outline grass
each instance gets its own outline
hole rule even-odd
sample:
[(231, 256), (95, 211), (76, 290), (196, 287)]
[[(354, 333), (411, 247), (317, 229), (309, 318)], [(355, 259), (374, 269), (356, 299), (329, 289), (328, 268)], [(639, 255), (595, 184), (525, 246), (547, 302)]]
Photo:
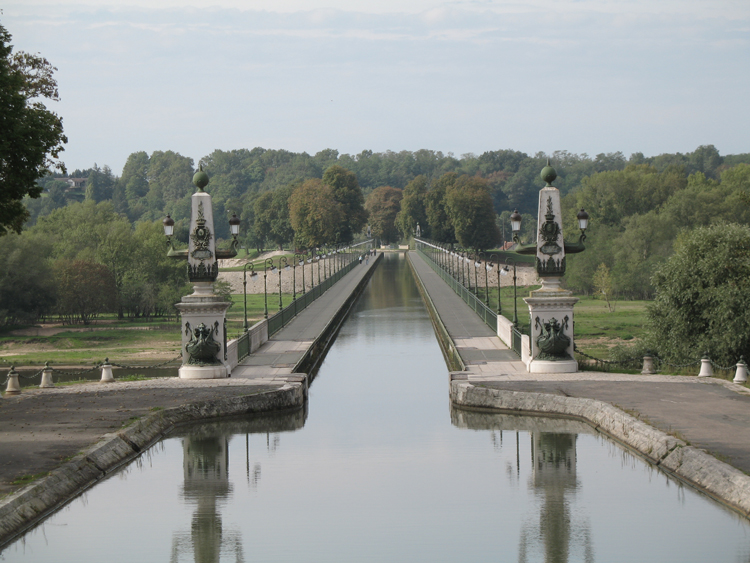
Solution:
[(43, 472), (43, 473), (24, 475), (18, 478), (11, 482), (12, 485), (20, 486), (24, 486), (29, 484), (34, 481), (47, 476), (48, 474), (47, 472)]
[[(577, 296), (579, 300), (574, 309), (574, 328), (577, 345), (580, 349), (593, 356), (604, 359), (609, 358), (609, 348), (619, 344), (627, 344), (642, 337), (646, 318), (646, 311), (649, 301), (618, 301), (614, 312), (609, 312), (605, 301), (588, 296)], [(522, 299), (541, 286), (532, 286), (528, 287), (517, 287), (517, 308), (519, 325), (525, 333), (529, 332), (530, 318), (528, 307)], [(502, 314), (512, 321), (513, 317), (513, 288), (505, 286), (501, 288)], [(489, 288), (489, 305), (492, 310), (497, 311), (497, 288)], [(480, 283), (479, 298), (484, 301), (485, 292)]]
[(152, 379), (142, 374), (132, 374), (117, 378), (117, 381), (127, 382), (140, 381), (144, 381)]

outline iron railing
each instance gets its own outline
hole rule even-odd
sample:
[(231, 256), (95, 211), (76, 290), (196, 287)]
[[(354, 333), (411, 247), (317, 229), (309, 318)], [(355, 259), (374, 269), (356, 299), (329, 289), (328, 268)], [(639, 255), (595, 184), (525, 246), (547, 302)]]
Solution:
[[(349, 262), (336, 272), (323, 281), (295, 299), (280, 311), (268, 318), (268, 334), (269, 338), (278, 332), (285, 326), (298, 314), (309, 306), (357, 265), (358, 261), (353, 253), (349, 253)], [(241, 361), (250, 354), (250, 333), (245, 331), (237, 340), (238, 361)]]
[(440, 266), (426, 253), (418, 246), (417, 251), (420, 255), (427, 263), (479, 316), (493, 331), (497, 331), (497, 313), (485, 305), (475, 294), (454, 278)]

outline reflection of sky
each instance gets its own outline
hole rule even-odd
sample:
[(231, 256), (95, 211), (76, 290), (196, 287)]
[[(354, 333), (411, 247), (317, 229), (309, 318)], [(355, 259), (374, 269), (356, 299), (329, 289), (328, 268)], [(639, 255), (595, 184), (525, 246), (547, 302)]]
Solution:
[(56, 66), (62, 101), (52, 106), (63, 118), (69, 142), (63, 156), (71, 169), (108, 164), (119, 175), (128, 155), (135, 151), (173, 150), (198, 160), (217, 148), (227, 150), (259, 146), (314, 153), (328, 147), (355, 155), (366, 149), (377, 151), (430, 149), (459, 154), (509, 148), (527, 152), (563, 150), (593, 154), (612, 151), (658, 153), (694, 150), (698, 145), (714, 143), (723, 154), (747, 152), (746, 132), (750, 117), (746, 96), (750, 86), (748, 72), (750, 5), (746, 0), (553, 0), (516, 1), (213, 0), (12, 0), (4, 2), (2, 17), (17, 49), (41, 53)]
[[(244, 434), (229, 438), (229, 477), (234, 497), (218, 504), (223, 527), (241, 537), (246, 561), (516, 561), (523, 525), (539, 521), (544, 498), (532, 485), (531, 433), (520, 431), (516, 458), (516, 433), (507, 421), (497, 430), (470, 430), (451, 425), (446, 368), (434, 337), (426, 338), (416, 322), (429, 323), (425, 310), (413, 309), (414, 341), (390, 329), (388, 323), (368, 328), (378, 338), (361, 344), (359, 336), (335, 342), (310, 390), (309, 414), (303, 429), (293, 432), (250, 434), (246, 451)], [(749, 558), (749, 524), (690, 490), (680, 488), (636, 458), (592, 434), (580, 434), (575, 442), (575, 488), (564, 495), (575, 535), (577, 522), (588, 524), (596, 561), (733, 561)], [(145, 470), (131, 466), (125, 479), (109, 479), (27, 536), (25, 558), (19, 555), (23, 548), (18, 542), (5, 554), (7, 561), (73, 562), (106, 560), (114, 562), (168, 561), (173, 532), (189, 529), (194, 504), (183, 502), (183, 438), (169, 439), (142, 461)], [(366, 298), (342, 330), (346, 335), (359, 333), (362, 323), (378, 323), (379, 316), (361, 310)], [(490, 414), (482, 421), (475, 412), (468, 427), (494, 428)], [(529, 552), (529, 561), (539, 561), (539, 542)], [(570, 561), (581, 560), (581, 548), (572, 546)], [(546, 431), (563, 432), (557, 424)]]

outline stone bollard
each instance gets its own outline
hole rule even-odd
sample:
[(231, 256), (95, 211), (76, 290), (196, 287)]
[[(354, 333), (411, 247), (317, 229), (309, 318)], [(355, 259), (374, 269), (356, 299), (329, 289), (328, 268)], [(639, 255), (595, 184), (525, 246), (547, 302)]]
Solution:
[(747, 382), (748, 378), (748, 374), (747, 365), (745, 361), (744, 356), (741, 356), (740, 361), (736, 365), (736, 373), (733, 382), (738, 383), (743, 383)]
[(20, 394), (21, 390), (18, 379), (19, 375), (15, 370), (12, 365), (8, 374), (8, 378), (6, 390), (5, 395), (7, 396), (12, 395), (16, 395)]
[(701, 360), (701, 367), (699, 372), (698, 377), (711, 377), (714, 375), (712, 366), (711, 361), (706, 353)]
[(105, 383), (115, 382), (114, 376), (113, 378), (112, 368), (107, 357), (101, 367), (102, 373), (100, 382)]
[(55, 386), (52, 379), (53, 371), (49, 366), (48, 362), (46, 362), (45, 367), (42, 372), (41, 381), (39, 387), (42, 388), (51, 388)]
[(653, 357), (648, 355), (643, 357), (643, 368), (641, 374), (648, 375), (655, 374)]

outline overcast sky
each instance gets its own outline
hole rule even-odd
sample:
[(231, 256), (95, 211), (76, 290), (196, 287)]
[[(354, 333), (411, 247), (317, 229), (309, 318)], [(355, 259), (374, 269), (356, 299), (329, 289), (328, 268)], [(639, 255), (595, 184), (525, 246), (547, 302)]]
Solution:
[(311, 153), (330, 147), (343, 152), (431, 149), (460, 154), (510, 148), (527, 152), (563, 150), (592, 154), (616, 151), (651, 154), (692, 151), (701, 144), (714, 144), (723, 155), (750, 151), (750, 0), (536, 0), (521, 2), (494, 0), (442, 2), (438, 0), (217, 0), (92, 0), (69, 5), (49, 0), (12, 0), (3, 5), (0, 21), (13, 36), (14, 48), (43, 54), (56, 68), (62, 102), (47, 105), (62, 116), (69, 142), (62, 156), (70, 170), (108, 164), (118, 176), (128, 155), (136, 151), (173, 150), (197, 160), (216, 149), (280, 148)]

